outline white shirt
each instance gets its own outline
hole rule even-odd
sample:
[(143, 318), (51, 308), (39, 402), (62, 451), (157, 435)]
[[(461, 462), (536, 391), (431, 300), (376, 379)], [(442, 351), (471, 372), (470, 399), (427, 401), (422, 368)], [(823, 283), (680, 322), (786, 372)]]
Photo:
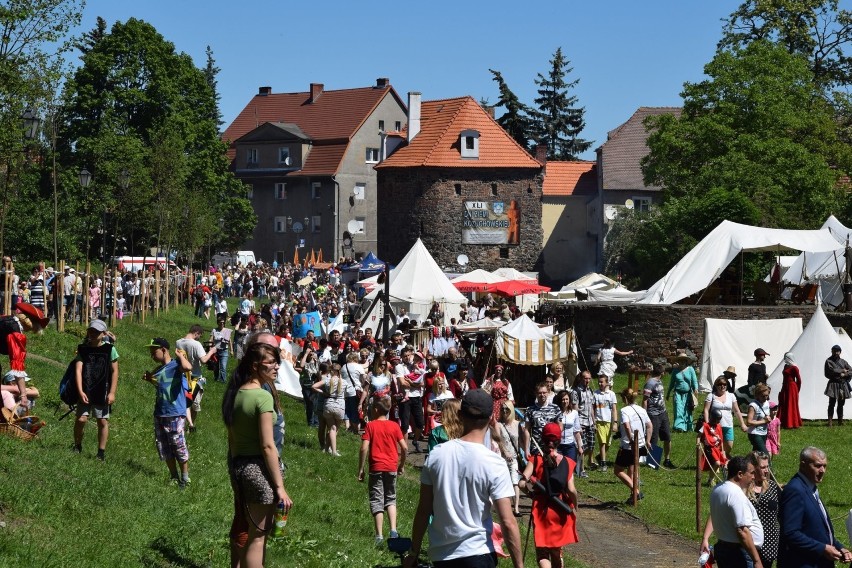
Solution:
[(506, 462), (501, 456), (489, 450), (485, 445), (454, 439), (437, 446), (432, 450), (424, 467), (421, 471), (421, 484), (433, 486), (433, 520), (429, 527), (429, 557), (432, 562), (488, 554), (494, 551), (491, 536), (492, 529), (491, 502), (499, 499), (515, 497)]
[(628, 428), (631, 433), (630, 436), (624, 436), (623, 431), (620, 440), (620, 449), (630, 449), (633, 439), (633, 432), (639, 431), (639, 448), (645, 447), (646, 437), (650, 419), (645, 409), (635, 404), (624, 407), (621, 411), (621, 418), (620, 422), (623, 424), (628, 424)]
[(731, 481), (725, 481), (714, 489), (710, 497), (710, 513), (713, 524), (714, 532), (719, 540), (731, 543), (739, 543), (737, 532), (738, 527), (748, 527), (756, 547), (762, 547), (764, 539), (763, 528), (753, 505), (740, 486)]
[(356, 390), (360, 390), (363, 388), (362, 383), (365, 372), (361, 364), (359, 363), (347, 363), (341, 367), (341, 376), (346, 386), (346, 396), (349, 397), (356, 396)]
[(594, 392), (595, 408), (595, 420), (599, 422), (613, 422), (613, 410), (615, 409), (617, 402), (615, 393), (610, 390), (605, 391), (597, 390)]

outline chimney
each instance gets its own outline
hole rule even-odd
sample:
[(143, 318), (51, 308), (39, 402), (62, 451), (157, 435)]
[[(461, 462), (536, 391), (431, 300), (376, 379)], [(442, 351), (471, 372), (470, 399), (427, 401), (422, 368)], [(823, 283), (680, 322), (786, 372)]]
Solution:
[(548, 147), (546, 143), (538, 143), (535, 148), (535, 160), (544, 165), (547, 160)]
[(495, 107), (490, 105), (487, 105), (483, 107), (483, 108), (493, 121), (494, 118), (495, 120)]
[(262, 86), (260, 87), (259, 88), (258, 95), (261, 96), (266, 96), (270, 94), (271, 94), (271, 87), (269, 86)]
[(381, 89), (386, 88), (390, 86), (390, 82), (389, 78), (378, 78), (376, 81), (376, 88)]
[(315, 102), (323, 92), (324, 85), (321, 83), (310, 83), (310, 102)]
[(407, 141), (410, 143), (420, 131), (421, 125), (421, 92), (408, 92), (408, 118)]

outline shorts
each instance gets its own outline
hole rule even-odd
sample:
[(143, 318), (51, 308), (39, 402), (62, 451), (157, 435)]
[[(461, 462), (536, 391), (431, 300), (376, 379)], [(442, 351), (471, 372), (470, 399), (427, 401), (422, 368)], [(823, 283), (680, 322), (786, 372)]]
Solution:
[(343, 422), (345, 418), (345, 414), (344, 409), (338, 406), (332, 406), (326, 405), (323, 409), (323, 417), (330, 421)]
[(235, 494), (239, 494), (241, 502), (268, 505), (275, 504), (275, 493), (272, 486), (272, 481), (266, 467), (265, 461), (262, 456), (233, 457), (231, 468), (232, 485), (234, 486)]
[(396, 480), (397, 476), (396, 472), (370, 472), (368, 482), (368, 490), (370, 509), (373, 515), (380, 513), (387, 509), (388, 507), (396, 505)]
[(509, 467), (510, 476), (513, 485), (518, 485), (520, 478), (520, 473), (518, 469), (518, 462), (516, 457), (507, 460), (508, 469)]
[(185, 463), (190, 459), (185, 437), (185, 416), (178, 416), (158, 417), (154, 416), (155, 439), (156, 447), (161, 460), (175, 459), (181, 463)]
[(734, 428), (732, 427), (722, 427), (723, 434), (723, 438), (725, 441), (729, 441), (733, 442), (734, 440)]
[(669, 418), (666, 412), (658, 414), (649, 416), (651, 422), (653, 426), (651, 442), (652, 445), (656, 445), (657, 441), (661, 440), (664, 442), (671, 442), (671, 432)]
[[(628, 468), (634, 464), (634, 455), (632, 449), (621, 448), (618, 452), (615, 461), (615, 465), (624, 468)], [(647, 455), (647, 450), (643, 445), (639, 451), (639, 456)]]
[(91, 404), (87, 405), (79, 402), (76, 407), (76, 415), (78, 418), (84, 416), (89, 417), (92, 413), (96, 419), (109, 419), (110, 415), (111, 405), (95, 405)]
[(497, 553), (488, 553), (486, 554), (456, 558), (449, 560), (433, 560), (433, 566), (436, 568), (493, 568), (497, 566)]
[(587, 455), (591, 455), (591, 452), (593, 452), (595, 445), (596, 430), (595, 425), (591, 425), (587, 426), (581, 426), (581, 438), (582, 440), (584, 453)]
[(595, 423), (595, 437), (596, 441), (599, 446), (610, 444), (612, 433), (612, 423), (601, 421)]
[(193, 378), (194, 385), (192, 388), (192, 399), (191, 410), (197, 413), (201, 411), (201, 403), (204, 393), (204, 384), (206, 381), (202, 377)]

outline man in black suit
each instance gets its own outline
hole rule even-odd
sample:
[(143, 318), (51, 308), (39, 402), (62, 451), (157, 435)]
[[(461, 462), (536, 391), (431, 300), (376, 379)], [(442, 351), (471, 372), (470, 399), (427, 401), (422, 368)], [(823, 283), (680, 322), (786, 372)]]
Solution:
[(778, 557), (778, 568), (833, 568), (836, 562), (852, 563), (852, 553), (837, 540), (829, 515), (820, 498), (817, 486), (822, 482), (827, 466), (827, 458), (825, 452), (815, 447), (806, 447), (801, 452), (798, 472), (785, 487), (781, 495), (780, 508), (781, 539)]

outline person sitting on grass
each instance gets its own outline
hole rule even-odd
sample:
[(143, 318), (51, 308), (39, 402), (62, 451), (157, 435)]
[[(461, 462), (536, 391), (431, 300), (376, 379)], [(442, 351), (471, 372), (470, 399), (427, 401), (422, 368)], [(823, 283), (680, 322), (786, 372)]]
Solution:
[[(640, 455), (647, 455), (647, 448), (650, 444), (653, 426), (645, 409), (635, 403), (637, 393), (629, 387), (620, 392), (625, 405), (621, 411), (620, 427), (621, 429), (620, 448), (616, 457), (614, 470), (615, 476), (631, 490), (631, 496), (626, 503), (632, 504), (632, 492), (639, 489), (633, 485), (634, 455), (633, 440), (634, 432), (639, 432), (638, 441)], [(637, 500), (644, 498), (644, 494), (640, 491), (637, 496)]]
[[(142, 379), (156, 386), (156, 396), (154, 410), (155, 440), (160, 459), (166, 462), (172, 482), (176, 483), (183, 490), (190, 481), (188, 470), (189, 454), (185, 438), (186, 398), (185, 394), (189, 388), (185, 373), (192, 370), (192, 364), (179, 352), (173, 361), (169, 352), (170, 344), (164, 338), (153, 338), (148, 346), (151, 358), (160, 365), (153, 371), (144, 373)], [(180, 463), (180, 475), (177, 469), (177, 463)]]
[(708, 471), (707, 487), (711, 486), (713, 478), (716, 475), (720, 482), (724, 479), (721, 475), (719, 470), (726, 465), (728, 460), (723, 442), (724, 438), (722, 428), (720, 424), (722, 417), (722, 410), (714, 409), (709, 412), (709, 422), (704, 422), (700, 435), (700, 440), (703, 448), (704, 458), (703, 469)]
[(383, 541), (383, 523), (384, 511), (387, 511), (390, 528), (389, 539), (398, 538), (397, 525), (396, 492), (396, 477), (404, 473), (404, 466), (407, 453), (407, 444), (397, 423), (390, 421), (387, 417), (392, 405), (390, 397), (386, 396), (375, 400), (372, 406), (372, 417), (365, 427), (360, 452), (358, 480), (363, 483), (365, 476), (365, 464), (369, 461), (369, 472), (368, 493), (370, 509), (375, 522), (375, 545), (380, 546)]
[[(81, 454), (84, 429), (91, 413), (97, 418), (98, 433), (98, 445), (97, 458), (104, 462), (106, 445), (108, 440), (110, 409), (115, 400), (118, 377), (118, 354), (113, 344), (115, 337), (107, 332), (107, 324), (101, 320), (93, 320), (87, 329), (86, 342), (78, 346), (75, 362), (76, 383), (79, 399), (76, 409), (76, 421), (74, 427), (74, 451)], [(104, 341), (108, 335), (110, 342)]]

